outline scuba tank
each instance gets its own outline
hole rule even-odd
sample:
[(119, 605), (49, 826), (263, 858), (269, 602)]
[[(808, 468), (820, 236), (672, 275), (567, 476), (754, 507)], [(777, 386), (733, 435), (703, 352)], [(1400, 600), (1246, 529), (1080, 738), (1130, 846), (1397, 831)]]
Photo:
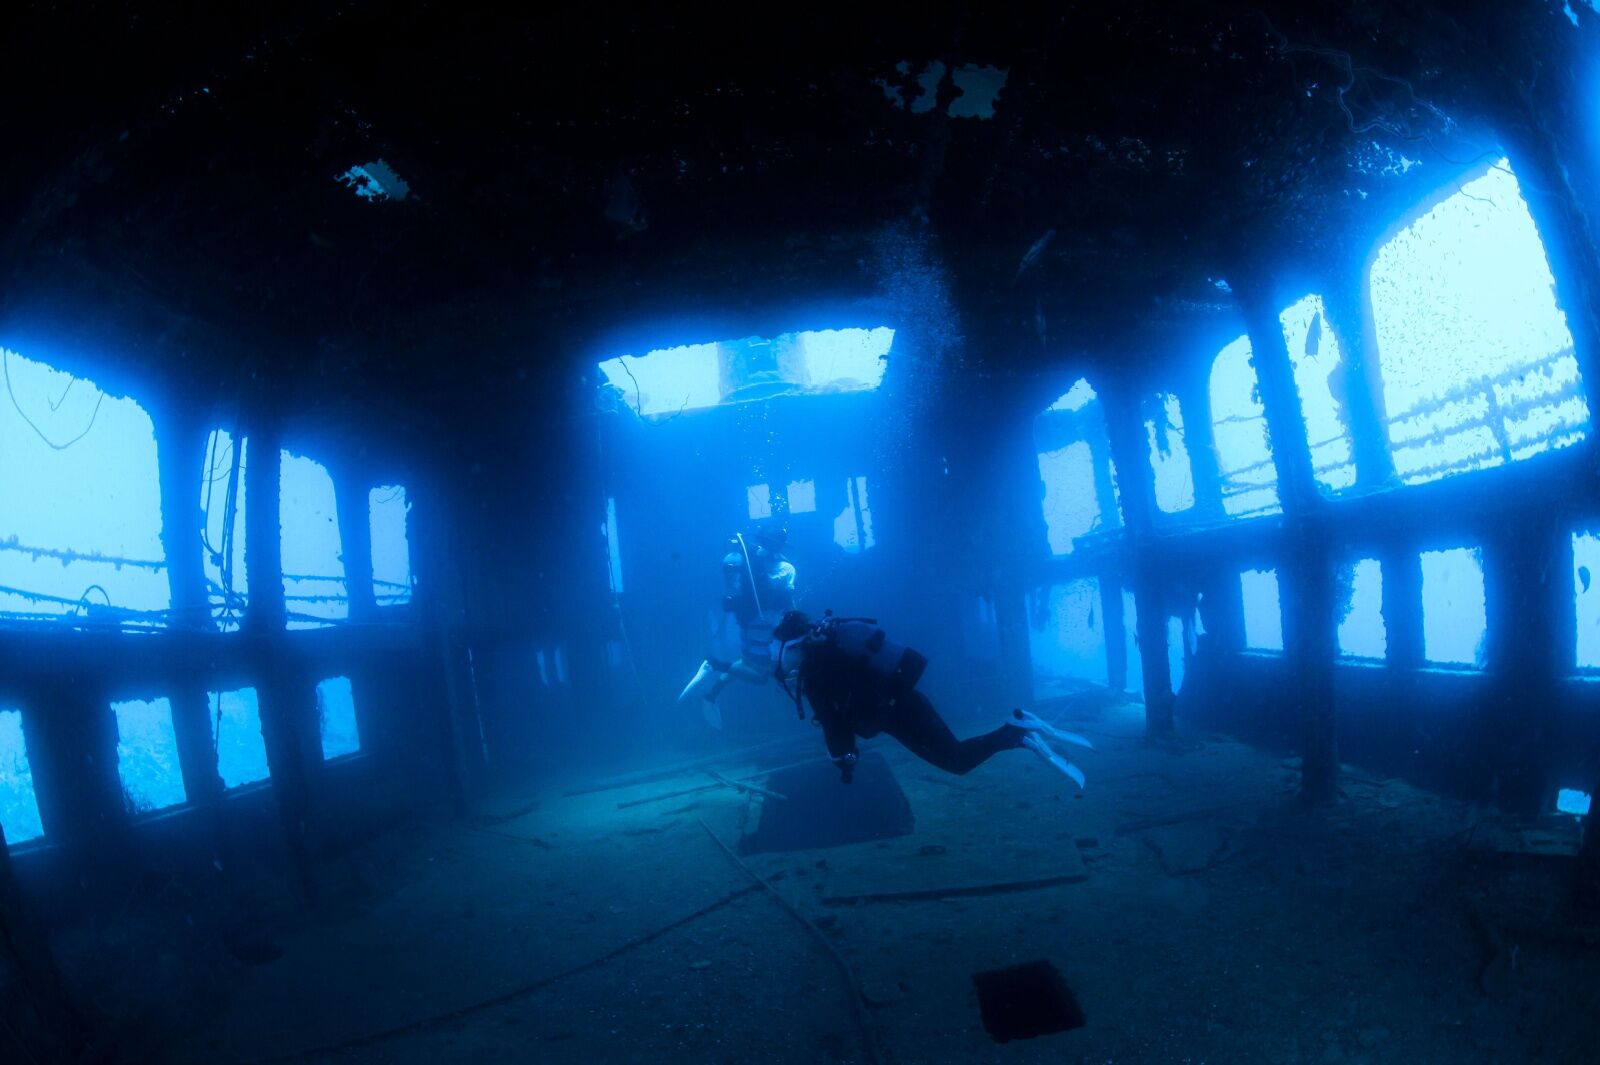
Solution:
[(862, 665), (882, 682), (884, 695), (891, 699), (903, 696), (914, 690), (927, 665), (925, 656), (913, 649), (889, 640), (874, 618), (838, 618), (827, 612), (820, 621), (805, 628), (784, 631), (792, 620), (804, 625), (809, 620), (797, 611), (790, 611), (779, 624), (781, 646), (773, 673), (785, 691), (795, 702), (797, 713), (804, 719), (802, 696), (803, 680), (791, 690), (785, 669), (788, 647), (826, 642)]
[(827, 612), (808, 638), (825, 640), (864, 665), (883, 682), (885, 691), (891, 698), (905, 695), (915, 688), (927, 665), (927, 659), (914, 649), (890, 640), (874, 618), (836, 618)]
[(869, 670), (883, 682), (885, 692), (891, 697), (904, 696), (915, 688), (927, 665), (925, 656), (913, 649), (890, 640), (873, 619), (825, 619), (823, 623), (828, 629), (827, 637), (843, 652), (863, 662)]

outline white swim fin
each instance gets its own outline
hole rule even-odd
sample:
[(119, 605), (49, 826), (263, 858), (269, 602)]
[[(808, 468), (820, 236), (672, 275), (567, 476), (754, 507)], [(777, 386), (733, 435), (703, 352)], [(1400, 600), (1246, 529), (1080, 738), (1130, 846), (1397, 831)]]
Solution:
[(1094, 750), (1092, 743), (1082, 735), (1058, 728), (1031, 713), (1018, 708), (1014, 709), (1011, 723), (1017, 727), (1035, 733), (1039, 733), (1057, 741)]
[(1085, 785), (1085, 777), (1080, 769), (1051, 748), (1037, 732), (1029, 732), (1023, 737), (1022, 744), (1052, 766), (1073, 780), (1082, 791)]
[(701, 664), (694, 676), (681, 692), (677, 701), (681, 706), (695, 696), (704, 694), (715, 681), (716, 671), (709, 660)]

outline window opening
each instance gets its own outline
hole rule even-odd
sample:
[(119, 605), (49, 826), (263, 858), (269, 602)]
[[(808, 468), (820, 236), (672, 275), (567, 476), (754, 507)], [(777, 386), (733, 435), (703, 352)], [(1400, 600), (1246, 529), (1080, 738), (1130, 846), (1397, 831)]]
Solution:
[(1086, 682), (1103, 685), (1108, 684), (1108, 669), (1099, 582), (1091, 578), (1070, 581), (1031, 593), (1029, 598), (1030, 644), (1036, 692), (1042, 698), (1080, 690)]
[(772, 504), (769, 484), (758, 484), (747, 487), (747, 509), (750, 518), (756, 520), (764, 519), (770, 517), (772, 513)]
[(209, 434), (201, 489), (203, 568), (212, 619), (224, 631), (233, 631), (239, 627), (247, 605), (247, 576), (245, 542), (245, 511), (247, 439), (218, 428)]
[(1430, 663), (1481, 667), (1484, 663), (1484, 645), (1486, 637), (1486, 612), (1485, 589), (1480, 550), (1457, 548), (1423, 553), (1421, 557), (1424, 640), (1424, 657)]
[(1276, 569), (1258, 570), (1251, 569), (1241, 573), (1241, 588), (1244, 612), (1245, 646), (1251, 650), (1280, 652), (1284, 650), (1279, 582)]
[(41, 837), (44, 833), (27, 752), (20, 711), (13, 709), (0, 710), (0, 824), (8, 845), (13, 846)]
[(1356, 479), (1353, 450), (1345, 408), (1350, 385), (1337, 336), (1328, 325), (1322, 299), (1317, 295), (1308, 295), (1284, 310), (1280, 318), (1300, 399), (1315, 480), (1327, 491), (1338, 491), (1353, 486)]
[(0, 397), (0, 566), (0, 614), (16, 618), (141, 627), (164, 626), (170, 606), (170, 592), (163, 543), (156, 442), (150, 417), (133, 399), (112, 397), (87, 379), (65, 373), (0, 347), (0, 366), (7, 395)]
[(262, 729), (257, 692), (253, 687), (210, 693), (212, 737), (217, 756), (217, 767), (225, 788), (232, 789), (266, 779), (269, 775), (267, 755)]
[[(1154, 473), (1156, 504), (1164, 513), (1177, 513), (1193, 508), (1195, 499), (1192, 467), (1185, 440), (1181, 408), (1177, 396), (1172, 393), (1161, 393), (1155, 399), (1153, 412), (1147, 413), (1145, 425), (1149, 444), (1150, 458)], [(1146, 403), (1149, 412), (1152, 404)]]
[(359, 752), (361, 745), (354, 705), (352, 687), (349, 678), (340, 676), (328, 679), (318, 683), (316, 690), (322, 752), (326, 761)]
[[(404, 486), (392, 485), (372, 488), (369, 492), (369, 523), (375, 604), (381, 607), (404, 605), (412, 599), (413, 583), (409, 552), (408, 517), (411, 509)], [(608, 515), (614, 535), (614, 501), (608, 501)]]
[(112, 704), (118, 735), (117, 749), (119, 774), (130, 812), (140, 814), (153, 812), (183, 803), (186, 799), (169, 699), (163, 697), (150, 700), (128, 700)]
[(1277, 471), (1272, 453), (1250, 340), (1243, 335), (1222, 349), (1213, 363), (1209, 384), (1214, 438), (1224, 513), (1237, 517), (1276, 513), (1281, 510), (1277, 493)]
[(1589, 532), (1577, 532), (1572, 535), (1576, 622), (1576, 664), (1581, 670), (1600, 669), (1600, 586), (1600, 538)]
[(849, 554), (861, 554), (875, 546), (872, 518), (867, 495), (867, 480), (863, 475), (848, 479), (846, 485), (847, 501), (843, 510), (834, 522), (834, 541)]
[(281, 560), (289, 629), (313, 628), (343, 620), (349, 615), (346, 581), (333, 480), (324, 465), (285, 450), (281, 452), (280, 516), (281, 526)]
[(815, 512), (816, 508), (814, 481), (808, 479), (789, 483), (787, 490), (788, 510), (791, 515)]
[(1388, 436), (1397, 475), (1407, 485), (1512, 462), (1586, 438), (1590, 417), (1566, 319), (1555, 299), (1553, 279), (1540, 238), (1509, 163), (1504, 158), (1403, 229), (1377, 252), (1371, 269), (1370, 290)]
[(1381, 565), (1377, 559), (1362, 559), (1343, 571), (1341, 582), (1344, 586), (1343, 612), (1337, 633), (1340, 654), (1356, 658), (1383, 660), (1387, 651), (1386, 627), (1382, 609), (1383, 586)]
[(608, 552), (610, 591), (614, 594), (622, 594), (624, 590), (615, 497), (608, 497), (605, 530)]
[(1112, 471), (1103, 409), (1096, 393), (1084, 378), (1079, 380), (1034, 421), (1034, 436), (1040, 475), (1044, 486), (1043, 511), (1051, 554), (1061, 557), (1072, 553), (1076, 539), (1100, 529), (1115, 529), (1121, 526), (1120, 499)]

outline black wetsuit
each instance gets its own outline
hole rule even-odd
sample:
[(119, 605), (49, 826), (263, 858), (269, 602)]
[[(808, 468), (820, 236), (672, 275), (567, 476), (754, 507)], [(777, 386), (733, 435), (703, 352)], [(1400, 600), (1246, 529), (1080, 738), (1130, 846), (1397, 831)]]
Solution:
[(848, 782), (858, 737), (869, 738), (886, 732), (924, 761), (953, 774), (964, 775), (999, 751), (1021, 747), (1024, 731), (1009, 724), (965, 740), (958, 740), (927, 698), (916, 689), (895, 696), (889, 693), (880, 677), (859, 660), (824, 641), (808, 648), (800, 670), (800, 689), (811, 706), (815, 720), (821, 725), (830, 755), (841, 764)]

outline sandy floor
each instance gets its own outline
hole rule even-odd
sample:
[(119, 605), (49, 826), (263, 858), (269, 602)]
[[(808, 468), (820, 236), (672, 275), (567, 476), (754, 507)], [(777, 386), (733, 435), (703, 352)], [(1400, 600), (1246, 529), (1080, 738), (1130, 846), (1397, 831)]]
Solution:
[[(709, 782), (704, 772), (576, 797), (547, 796), (528, 814), (487, 826), (441, 825), (399, 832), (324, 871), (331, 899), (313, 920), (287, 911), (263, 918), (283, 956), (263, 962), (171, 960), (172, 975), (208, 973), (192, 1012), (151, 1021), (145, 1037), (162, 1045), (152, 1059), (215, 1064), (279, 1059), (319, 1062), (867, 1062), (873, 1040), (884, 1062), (1594, 1062), (1600, 1036), (1600, 939), (1561, 911), (1560, 858), (1483, 854), (1483, 813), (1394, 782), (1353, 775), (1337, 808), (1306, 814), (1291, 805), (1294, 770), (1278, 756), (1217, 739), (1148, 748), (1136, 705), (1067, 717), (1099, 746), (1079, 759), (1090, 776), (1085, 794), (1026, 753), (1006, 754), (964, 779), (941, 776), (885, 741), (871, 745), (889, 759), (918, 819), (914, 835), (877, 843), (747, 859), (837, 947), (866, 999), (856, 1012), (839, 965), (805, 926), (741, 873), (701, 827), (732, 843), (756, 823), (762, 799), (723, 789), (618, 809), (621, 804)], [(1042, 957), (1061, 969), (1088, 1019), (1085, 1028), (999, 1045), (984, 1032), (970, 974)], [(926, 900), (829, 904), (834, 896), (900, 892), (909, 885), (931, 891)], [(1058, 877), (1034, 889), (948, 896), (941, 889)], [(817, 738), (808, 730), (778, 760), (810, 757)], [(731, 762), (718, 770), (739, 777), (755, 767)]]

